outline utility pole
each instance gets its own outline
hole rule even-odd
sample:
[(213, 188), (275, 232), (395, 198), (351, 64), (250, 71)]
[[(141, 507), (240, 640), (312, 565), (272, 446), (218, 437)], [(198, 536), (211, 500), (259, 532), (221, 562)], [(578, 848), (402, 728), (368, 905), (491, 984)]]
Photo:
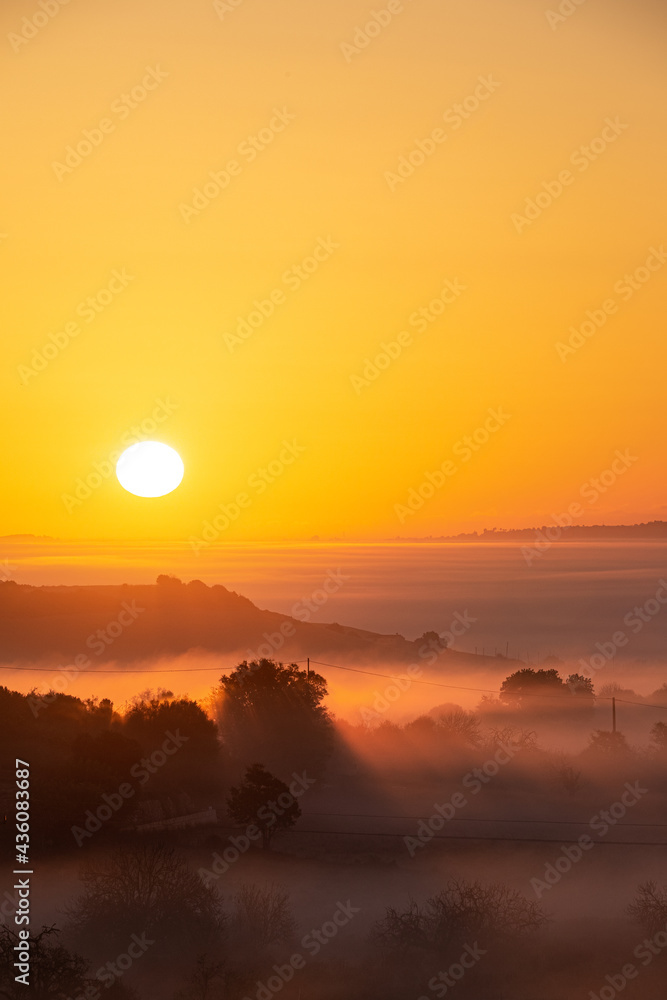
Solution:
[(310, 672), (310, 659), (308, 656), (307, 661), (307, 677), (309, 680)]
[(614, 696), (612, 699), (612, 730), (615, 734), (617, 730), (616, 719), (616, 700)]

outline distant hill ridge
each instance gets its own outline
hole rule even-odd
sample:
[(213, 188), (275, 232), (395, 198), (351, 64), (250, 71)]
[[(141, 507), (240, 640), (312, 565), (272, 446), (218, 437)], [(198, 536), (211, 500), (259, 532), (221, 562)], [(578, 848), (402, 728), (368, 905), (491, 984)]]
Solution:
[(160, 576), (154, 585), (41, 586), (21, 585), (13, 581), (0, 583), (0, 663), (48, 661), (60, 666), (64, 663), (87, 667), (111, 661), (129, 662), (183, 654), (195, 650), (237, 655), (239, 660), (264, 656), (282, 660), (337, 657), (367, 663), (420, 663), (479, 664), (494, 658), (447, 650), (436, 657), (421, 638), (411, 642), (400, 634), (386, 635), (333, 623), (327, 624), (300, 621), (285, 614), (263, 610), (244, 597), (220, 585), (208, 586), (197, 579), (186, 584), (174, 577)]
[(499, 528), (485, 529), (481, 532), (462, 533), (454, 535), (409, 538), (401, 537), (402, 541), (477, 541), (481, 542), (496, 541), (532, 540), (539, 533), (553, 532), (554, 527), (559, 527), (562, 533), (558, 541), (580, 540), (659, 539), (667, 539), (667, 522), (658, 520), (630, 525), (587, 525), (575, 524), (568, 526), (557, 525), (555, 520), (549, 524), (529, 528), (505, 529)]

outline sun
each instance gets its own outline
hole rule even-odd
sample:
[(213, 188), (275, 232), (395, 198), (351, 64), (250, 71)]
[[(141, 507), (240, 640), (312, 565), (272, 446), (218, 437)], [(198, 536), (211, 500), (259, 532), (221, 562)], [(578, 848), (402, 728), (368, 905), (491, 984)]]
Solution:
[(116, 465), (116, 474), (119, 482), (124, 489), (135, 496), (150, 498), (160, 497), (169, 494), (179, 486), (184, 476), (184, 464), (177, 452), (166, 444), (154, 441), (144, 441), (131, 446), (122, 453)]

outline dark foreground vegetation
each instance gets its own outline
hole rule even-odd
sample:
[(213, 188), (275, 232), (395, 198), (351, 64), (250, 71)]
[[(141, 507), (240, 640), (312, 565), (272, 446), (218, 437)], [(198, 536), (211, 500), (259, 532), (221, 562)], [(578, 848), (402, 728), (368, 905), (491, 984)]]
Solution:
[[(327, 683), (318, 673), (263, 660), (240, 665), (222, 679), (206, 704), (162, 690), (141, 694), (121, 713), (106, 699), (84, 702), (66, 693), (27, 694), (0, 689), (0, 739), (5, 763), (18, 757), (30, 764), (31, 848), (42, 889), (37, 891), (30, 943), (32, 971), (29, 992), (14, 980), (13, 962), (17, 941), (11, 882), (2, 899), (0, 997), (67, 1000), (207, 1000), (252, 998), (426, 1000), (443, 996), (495, 1000), (612, 1000), (617, 995), (661, 999), (667, 970), (667, 875), (664, 858), (667, 782), (667, 710), (646, 715), (641, 743), (617, 731), (591, 728), (598, 702), (591, 680), (575, 674), (562, 678), (554, 666), (517, 671), (505, 680), (498, 699), (484, 699), (474, 712), (446, 702), (402, 726), (379, 717), (359, 727), (333, 719), (326, 707)], [(12, 858), (15, 783), (13, 769), (5, 765), (2, 780), (5, 857)], [(545, 747), (542, 735), (560, 725), (589, 733), (584, 746)]]

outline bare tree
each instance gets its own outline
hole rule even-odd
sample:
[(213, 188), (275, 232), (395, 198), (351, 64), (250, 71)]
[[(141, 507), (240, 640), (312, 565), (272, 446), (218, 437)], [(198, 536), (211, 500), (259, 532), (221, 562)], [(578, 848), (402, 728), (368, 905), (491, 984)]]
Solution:
[(13, 964), (17, 959), (15, 949), (19, 943), (18, 935), (5, 925), (0, 930), (0, 997), (16, 1000), (20, 997), (30, 996), (31, 1000), (64, 1000), (68, 997), (85, 993), (91, 981), (86, 977), (87, 962), (79, 956), (71, 953), (56, 941), (58, 933), (55, 927), (43, 927), (41, 932), (29, 938), (30, 962), (30, 984), (28, 988), (15, 980), (16, 971)]
[(229, 995), (230, 976), (225, 963), (212, 958), (205, 954), (200, 954), (197, 959), (195, 969), (187, 982), (186, 987), (175, 994), (174, 1000), (223, 1000)]
[(288, 942), (293, 936), (295, 929), (295, 922), (289, 903), (289, 894), (280, 884), (268, 883), (262, 886), (255, 883), (247, 883), (242, 885), (234, 898), (235, 908), (235, 929), (243, 941), (258, 949), (264, 949), (275, 943)]
[(188, 932), (192, 935), (211, 933), (222, 928), (220, 900), (213, 888), (205, 885), (197, 874), (190, 870), (184, 857), (166, 845), (141, 844), (130, 848), (119, 850), (98, 865), (84, 869), (81, 878), (85, 888), (83, 893), (67, 910), (75, 926), (90, 932), (109, 927), (121, 934), (139, 927), (162, 932)]
[(451, 947), (478, 938), (489, 942), (501, 938), (514, 937), (538, 930), (547, 920), (538, 903), (525, 898), (520, 892), (500, 883), (485, 884), (452, 878), (445, 889), (428, 899), (422, 909), (412, 900), (406, 910), (387, 909), (384, 919), (375, 926), (374, 936), (384, 951), (391, 955), (403, 955), (408, 952), (427, 951), (442, 955)]
[(628, 914), (639, 923), (646, 932), (652, 935), (664, 929), (667, 924), (667, 887), (659, 888), (655, 882), (649, 881), (639, 885), (635, 900), (628, 907)]
[(467, 711), (462, 708), (457, 708), (437, 716), (439, 725), (448, 737), (455, 741), (475, 747), (479, 747), (483, 741), (480, 732), (480, 720), (474, 712)]

